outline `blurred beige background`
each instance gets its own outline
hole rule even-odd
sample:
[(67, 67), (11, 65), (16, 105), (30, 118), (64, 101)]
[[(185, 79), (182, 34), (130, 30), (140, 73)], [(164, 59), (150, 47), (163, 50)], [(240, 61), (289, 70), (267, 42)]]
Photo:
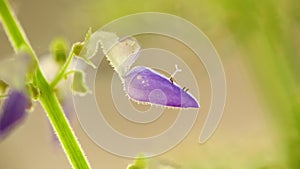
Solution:
[[(242, 50), (229, 32), (220, 20), (216, 20), (213, 13), (218, 11), (210, 3), (191, 1), (167, 1), (139, 2), (129, 0), (120, 2), (105, 0), (101, 1), (65, 0), (40, 1), (36, 0), (29, 0), (25, 1), (15, 0), (11, 3), (27, 34), (29, 39), (39, 55), (48, 54), (48, 46), (53, 38), (58, 36), (66, 38), (72, 43), (81, 40), (89, 27), (96, 30), (106, 23), (121, 16), (137, 12), (148, 11), (168, 12), (185, 18), (199, 27), (210, 39), (215, 46), (222, 60), (226, 75), (228, 88), (226, 105), (224, 115), (219, 127), (211, 139), (203, 145), (197, 143), (200, 132), (207, 114), (210, 102), (210, 86), (207, 75), (200, 62), (193, 57), (181, 53), (184, 59), (195, 73), (201, 74), (196, 79), (200, 87), (201, 107), (197, 121), (191, 132), (186, 139), (170, 151), (157, 157), (156, 159), (165, 159), (175, 163), (185, 168), (244, 168), (258, 168), (279, 163), (281, 159), (280, 154), (276, 153), (280, 147), (277, 134), (273, 123), (273, 119), (268, 116), (269, 112), (261, 98), (256, 81), (248, 64), (244, 59)], [(67, 160), (59, 146), (53, 141), (50, 127), (47, 118), (40, 105), (36, 102), (36, 110), (30, 114), (22, 125), (17, 127), (15, 131), (0, 143), (0, 169), (36, 169), (40, 168), (47, 169), (53, 168), (64, 169), (70, 168)], [(93, 168), (107, 168), (124, 169), (132, 160), (113, 155), (103, 150), (93, 143), (84, 132), (74, 115), (72, 123), (76, 134), (90, 161)], [(109, 85), (113, 72), (112, 68), (104, 61), (101, 80), (99, 75), (99, 90), (97, 90), (98, 101), (105, 106), (106, 118), (120, 130), (126, 132), (129, 127), (135, 135), (143, 136), (147, 127), (140, 127), (129, 124), (127, 129), (125, 122), (118, 118), (112, 113), (111, 100), (103, 99), (111, 97), (109, 93), (104, 90)], [(176, 116), (176, 112), (168, 111), (156, 125), (148, 126), (149, 134), (156, 133), (167, 126)], [(0, 55), (2, 59), (13, 52), (1, 26), (0, 31)], [(140, 109), (146, 109), (147, 107), (136, 106)], [(154, 43), (150, 40), (145, 42), (149, 44)], [(174, 50), (178, 49), (174, 45)], [(164, 44), (162, 39), (160, 43)]]

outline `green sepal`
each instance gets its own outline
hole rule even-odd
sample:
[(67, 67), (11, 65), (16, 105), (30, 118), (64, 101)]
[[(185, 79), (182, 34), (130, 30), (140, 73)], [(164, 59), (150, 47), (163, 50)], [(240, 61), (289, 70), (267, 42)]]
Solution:
[(90, 92), (89, 88), (85, 85), (84, 74), (83, 72), (79, 71), (74, 71), (73, 74), (74, 74), (73, 79), (72, 85), (71, 87), (73, 91), (78, 93), (81, 94), (86, 94)]
[(128, 169), (147, 169), (148, 164), (147, 159), (143, 156), (145, 155), (140, 155), (135, 159), (134, 164), (129, 165), (127, 168)]
[(61, 66), (66, 62), (67, 58), (68, 48), (68, 44), (65, 39), (59, 38), (56, 39), (52, 42), (50, 46), (50, 50), (56, 62)]
[(41, 93), (40, 92), (39, 88), (35, 85), (32, 83), (28, 83), (27, 85), (27, 89), (30, 96), (33, 100), (38, 100), (40, 96)]
[(5, 94), (9, 86), (8, 84), (1, 80), (0, 81), (0, 94)]
[(87, 56), (82, 53), (87, 53), (83, 50), (86, 50), (86, 46), (88, 43), (91, 37), (92, 33), (92, 31), (90, 27), (85, 37), (85, 40), (82, 42), (75, 43), (72, 50), (76, 57), (80, 58), (81, 59), (86, 62), (86, 63), (94, 68), (96, 67), (90, 60)]

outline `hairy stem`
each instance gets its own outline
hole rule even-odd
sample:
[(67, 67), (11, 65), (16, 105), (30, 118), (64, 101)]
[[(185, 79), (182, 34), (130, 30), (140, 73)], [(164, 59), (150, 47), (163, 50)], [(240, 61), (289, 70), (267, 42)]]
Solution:
[(74, 169), (89, 169), (91, 168), (86, 157), (77, 140), (72, 129), (65, 116), (61, 106), (59, 102), (55, 93), (50, 86), (42, 72), (38, 64), (38, 60), (35, 53), (25, 35), (20, 25), (17, 21), (12, 12), (6, 0), (0, 0), (0, 16), (4, 27), (14, 49), (16, 53), (26, 52), (30, 55), (37, 64), (36, 67), (35, 77), (34, 78), (37, 86), (40, 90), (41, 94), (39, 100), (43, 107), (54, 129), (58, 136), (59, 140), (62, 144), (62, 146), (71, 164)]
[(69, 66), (75, 55), (74, 52), (74, 46), (73, 46), (67, 59), (67, 60), (62, 67), (58, 73), (55, 77), (53, 81), (52, 81), (50, 85), (52, 87), (50, 88), (55, 88), (55, 87), (61, 80), (62, 79), (65, 77), (65, 74)]
[(3, 23), (4, 27), (4, 28), (13, 47), (16, 53), (25, 52), (29, 53), (31, 57), (35, 57), (32, 59), (37, 60), (36, 56), (27, 39), (25, 34), (21, 28), (21, 27), (17, 20), (14, 16), (13, 12), (11, 11), (9, 6), (6, 0), (0, 0), (0, 14), (1, 22)]
[(90, 167), (86, 158), (74, 134), (72, 129), (67, 120), (65, 116), (57, 98), (54, 94), (54, 93), (50, 85), (48, 84), (40, 71), (37, 71), (37, 84), (42, 92), (40, 97), (40, 101), (46, 112), (51, 122), (51, 123), (56, 130), (57, 134), (58, 135), (63, 146), (66, 154), (67, 154), (72, 165), (74, 169), (89, 169)]

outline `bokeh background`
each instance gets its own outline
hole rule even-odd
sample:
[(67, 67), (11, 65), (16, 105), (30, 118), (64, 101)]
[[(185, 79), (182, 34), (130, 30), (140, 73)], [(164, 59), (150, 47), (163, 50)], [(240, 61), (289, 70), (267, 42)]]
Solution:
[[(183, 51), (179, 51), (176, 45), (172, 46), (191, 68), (193, 72), (199, 74), (197, 78), (202, 105), (197, 121), (188, 137), (172, 150), (153, 159), (157, 161), (165, 161), (185, 169), (235, 169), (239, 168), (248, 169), (300, 169), (300, 163), (300, 33), (300, 3), (296, 0), (267, 0), (263, 1), (253, 0), (213, 0), (209, 1), (189, 0), (156, 0), (148, 1), (126, 0), (121, 1), (113, 0), (57, 0), (47, 1), (29, 0), (25, 1), (17, 0), (11, 0), (10, 2), (36, 52), (41, 56), (48, 54), (49, 45), (55, 37), (63, 37), (71, 43), (82, 40), (89, 26), (96, 30), (105, 24), (122, 16), (139, 12), (163, 12), (177, 15), (190, 21), (202, 30), (209, 38), (215, 46), (222, 60), (226, 75), (228, 88), (225, 112), (219, 127), (211, 139), (203, 145), (197, 143), (198, 137), (208, 112), (210, 96), (210, 86), (208, 77), (202, 67), (201, 62)], [(28, 116), (22, 125), (18, 126), (14, 132), (0, 142), (0, 169), (18, 169), (53, 168), (66, 169), (70, 167), (64, 154), (57, 142), (53, 141), (53, 135), (46, 116), (40, 105), (36, 103), (35, 111)], [(105, 106), (106, 118), (118, 129), (124, 132), (132, 130), (133, 134), (139, 136), (155, 134), (176, 118), (176, 113), (166, 112), (159, 123), (148, 128), (126, 124), (115, 115), (116, 111), (111, 108), (110, 94), (105, 90), (110, 84), (113, 71), (105, 61), (99, 75), (99, 90), (97, 90), (98, 101)], [(124, 169), (132, 160), (113, 155), (101, 149), (89, 139), (80, 126), (74, 115), (71, 122), (93, 168), (109, 168)], [(14, 53), (1, 26), (0, 28), (0, 55), (2, 59)], [(153, 44), (170, 46), (165, 39), (144, 36), (142, 45), (147, 46)], [(146, 107), (135, 105), (139, 109), (148, 109)]]

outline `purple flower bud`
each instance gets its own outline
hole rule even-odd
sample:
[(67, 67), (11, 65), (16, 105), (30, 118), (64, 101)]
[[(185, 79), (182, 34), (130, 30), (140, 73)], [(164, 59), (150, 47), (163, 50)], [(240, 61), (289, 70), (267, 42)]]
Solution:
[(176, 107), (181, 108), (198, 108), (200, 107), (198, 103), (194, 97), (190, 94), (164, 76), (157, 72), (149, 68), (141, 66), (137, 66), (130, 70), (127, 74), (124, 79), (125, 86), (125, 90), (129, 97), (136, 101), (149, 103), (156, 104), (164, 106)]
[(29, 101), (28, 97), (27, 96), (24, 92), (15, 90), (13, 90), (10, 94), (8, 98), (4, 101), (1, 114), (0, 115), (0, 139), (9, 133), (13, 127), (14, 127), (20, 122), (23, 120), (26, 114), (26, 108), (28, 107)]

